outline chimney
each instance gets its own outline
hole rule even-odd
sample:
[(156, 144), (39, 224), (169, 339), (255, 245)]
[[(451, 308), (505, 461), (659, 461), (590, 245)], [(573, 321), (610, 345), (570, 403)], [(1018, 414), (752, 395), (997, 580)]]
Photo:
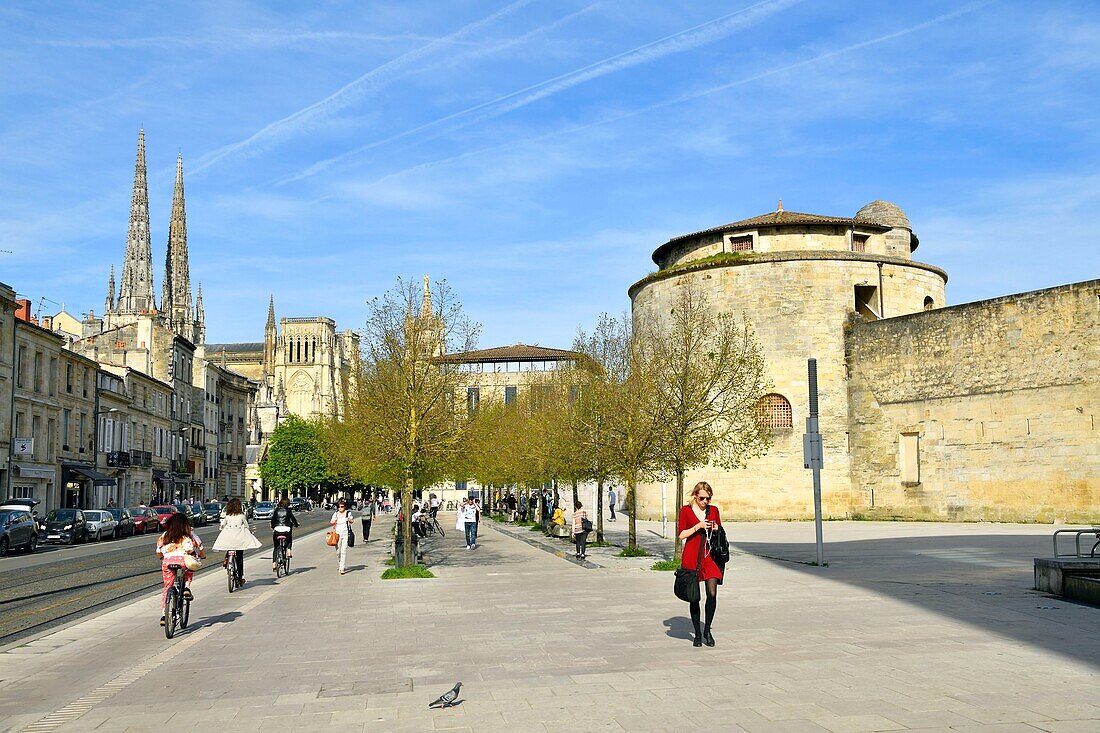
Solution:
[(31, 308), (32, 304), (29, 299), (17, 299), (16, 319), (17, 319), (37, 325), (37, 321), (33, 318)]

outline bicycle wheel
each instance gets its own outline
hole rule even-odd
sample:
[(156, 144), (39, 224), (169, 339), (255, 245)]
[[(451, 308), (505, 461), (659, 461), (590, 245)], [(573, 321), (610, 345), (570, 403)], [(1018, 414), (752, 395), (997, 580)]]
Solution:
[(227, 573), (228, 589), (230, 593), (233, 593), (236, 588), (235, 567), (235, 558), (230, 557), (226, 567)]
[(441, 538), (445, 538), (445, 533), (443, 527), (436, 520), (435, 527), (439, 534)]
[(190, 602), (186, 598), (182, 598), (180, 604), (180, 619), (179, 623), (181, 629), (186, 629), (188, 624), (189, 616)]
[(166, 597), (166, 601), (164, 609), (165, 622), (164, 627), (166, 638), (170, 639), (174, 636), (178, 610), (178, 600), (175, 587), (169, 589)]
[(281, 545), (276, 547), (275, 552), (275, 561), (277, 578), (281, 578), (285, 573), (285, 551)]

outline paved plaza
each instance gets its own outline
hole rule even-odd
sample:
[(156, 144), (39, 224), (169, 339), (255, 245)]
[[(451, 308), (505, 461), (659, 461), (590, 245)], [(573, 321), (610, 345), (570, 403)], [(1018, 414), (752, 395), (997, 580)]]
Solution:
[[(719, 596), (714, 649), (691, 647), (687, 607), (671, 595), (672, 574), (646, 570), (652, 559), (615, 559), (614, 548), (593, 548), (585, 565), (572, 562), (568, 544), (522, 529), (483, 521), (479, 549), (467, 552), (457, 532), (427, 547), (435, 580), (382, 581), (390, 518), (378, 520), (371, 543), (349, 549), (349, 574), (341, 576), (321, 533), (296, 539), (295, 574), (276, 582), (260, 553), (248, 559), (244, 592), (228, 595), (221, 572), (197, 577), (191, 627), (169, 642), (157, 624), (159, 597), (146, 598), (0, 653), (0, 730), (270, 731), (338, 729), (342, 731), (680, 731), (699, 728), (716, 731), (1100, 731), (1100, 610), (1031, 592), (1031, 557), (1050, 554), (1050, 526), (846, 522), (825, 524), (828, 568), (813, 567), (813, 525), (791, 521), (729, 525), (736, 551)], [(462, 680), (462, 703), (451, 710), (429, 710), (426, 703)], [(658, 523), (639, 522), (639, 537), (655, 550), (664, 545)], [(626, 518), (608, 526), (611, 541), (622, 541)]]

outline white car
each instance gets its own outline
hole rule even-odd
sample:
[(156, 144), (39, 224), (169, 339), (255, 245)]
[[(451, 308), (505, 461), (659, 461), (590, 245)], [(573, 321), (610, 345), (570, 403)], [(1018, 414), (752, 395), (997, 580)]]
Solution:
[(117, 535), (118, 522), (110, 512), (98, 510), (84, 510), (84, 515), (87, 525), (88, 537), (97, 541), (101, 540), (106, 536), (113, 538)]

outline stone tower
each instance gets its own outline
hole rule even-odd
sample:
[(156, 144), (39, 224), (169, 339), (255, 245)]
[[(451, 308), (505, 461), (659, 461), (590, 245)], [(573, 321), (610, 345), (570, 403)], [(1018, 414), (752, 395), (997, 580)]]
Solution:
[[(670, 239), (652, 253), (659, 270), (629, 288), (635, 321), (667, 319), (678, 293), (687, 285), (705, 293), (713, 310), (745, 317), (762, 349), (773, 390), (756, 405), (758, 417), (772, 433), (773, 446), (765, 456), (750, 460), (745, 469), (726, 470), (713, 466), (687, 472), (686, 487), (704, 479), (712, 484), (723, 518), (804, 517), (813, 515), (812, 493), (803, 467), (802, 434), (808, 411), (807, 358), (817, 358), (820, 402), (820, 429), (825, 439), (824, 506), (827, 515), (843, 515), (852, 505), (853, 486), (847, 440), (850, 424), (845, 334), (854, 322), (872, 321), (939, 308), (945, 304), (946, 272), (912, 259), (919, 242), (902, 210), (894, 204), (876, 200), (848, 218), (784, 211), (781, 205), (773, 212)], [(639, 517), (661, 516), (660, 484), (639, 487)]]
[(153, 280), (144, 135), (143, 130), (139, 130), (128, 234), (123, 269), (116, 310), (124, 315), (150, 312), (156, 310), (153, 291)]
[(161, 310), (169, 328), (190, 341), (195, 342), (195, 321), (192, 305), (189, 275), (189, 267), (182, 156), (179, 155), (176, 162), (176, 173), (167, 247), (165, 272), (162, 287)]
[(194, 333), (193, 343), (200, 345), (205, 343), (205, 320), (203, 300), (201, 282), (198, 285), (195, 308)]
[(116, 304), (116, 286), (114, 265), (111, 264), (108, 288), (108, 294), (105, 301), (105, 306), (104, 313), (109, 314), (115, 310)]
[(273, 298), (272, 294), (269, 298), (269, 306), (265, 328), (264, 339), (263, 376), (265, 381), (270, 387), (274, 387), (274, 380), (276, 357), (276, 350), (278, 335)]

